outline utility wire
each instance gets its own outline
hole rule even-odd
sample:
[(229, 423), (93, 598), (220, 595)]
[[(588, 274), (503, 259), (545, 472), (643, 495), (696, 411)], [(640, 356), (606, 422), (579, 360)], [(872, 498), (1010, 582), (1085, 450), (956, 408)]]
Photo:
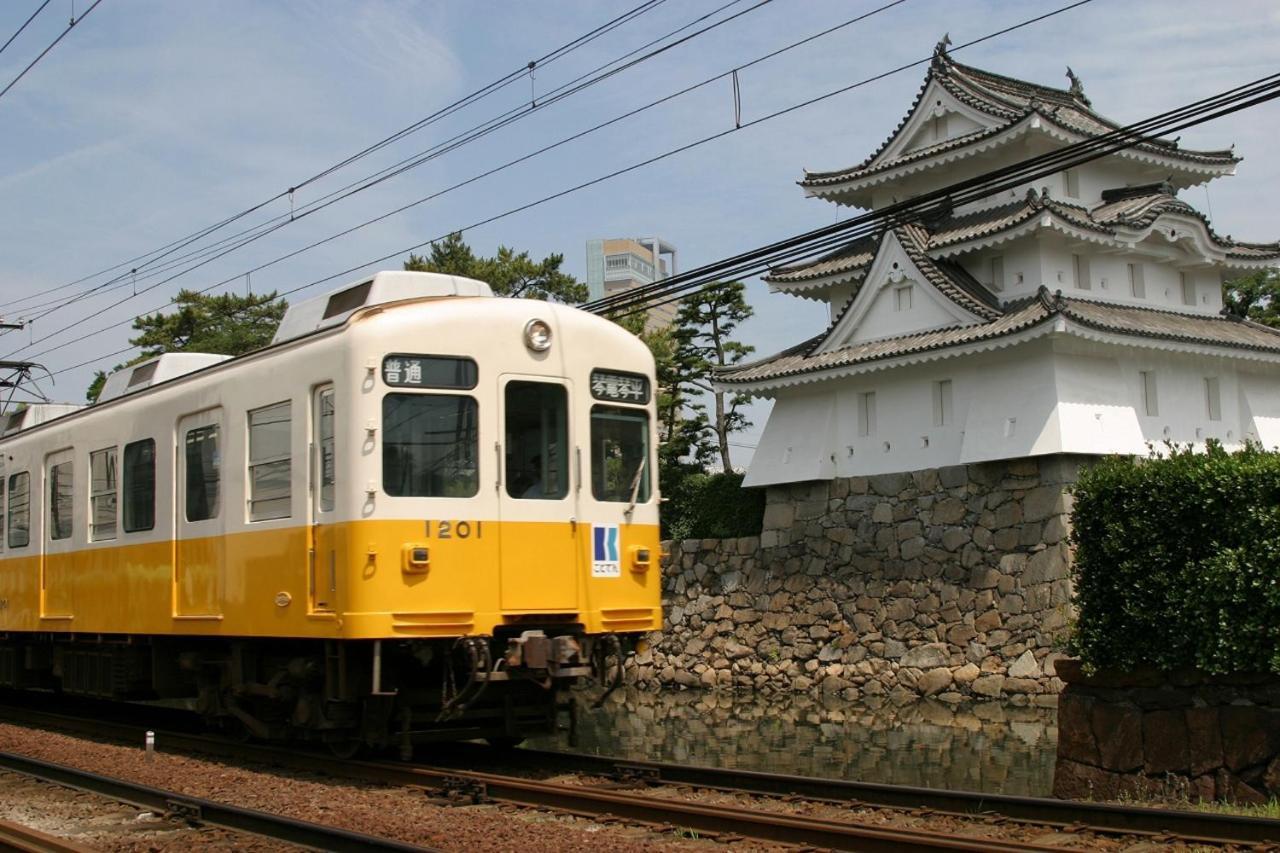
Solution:
[[(493, 168), (383, 214), (328, 236), (196, 291), (196, 293), (205, 293), (289, 259), (310, 250), (460, 188), (497, 173), (665, 103), (730, 76), (736, 70), (748, 68), (906, 2), (906, 0), (892, 0), (886, 4), (821, 31), (769, 52), (731, 70), (720, 73), (634, 109), (585, 130), (569, 136), (501, 165)], [(454, 230), (460, 232), (490, 223), (562, 196), (640, 168), (726, 135), (728, 130), (678, 148), (539, 200)], [(95, 314), (74, 321), (20, 347), (17, 352), (55, 337), (63, 332), (80, 325), (136, 296), (154, 289), (191, 270), (186, 270), (147, 287), (102, 309)], [(447, 233), (404, 250), (367, 262), (364, 266), (421, 248), (448, 235)], [(282, 296), (330, 280), (354, 270), (346, 270), (335, 275), (286, 292)], [(239, 247), (234, 246), (196, 264), (191, 269), (204, 265)], [(847, 87), (808, 102), (805, 105), (839, 94), (853, 87)], [(785, 114), (785, 110), (739, 127), (745, 127)], [(120, 327), (134, 322), (131, 318), (100, 330)], [(929, 60), (925, 59), (895, 70), (900, 71)], [(884, 78), (885, 73), (862, 82), (867, 83)], [(1087, 3), (1093, 0), (1080, 0), (1069, 8)], [(144, 313), (149, 314), (167, 307), (167, 305)], [(42, 354), (53, 350), (43, 350)]]
[(0, 55), (11, 45), (32, 22), (49, 4), (52, 0), (45, 0), (41, 4), (7, 41), (0, 48)]
[[(669, 50), (767, 4), (773, 0), (760, 0), (753, 6), (711, 24), (677, 41), (652, 51), (622, 66), (617, 64), (643, 50), (680, 32), (743, 0), (731, 0), (726, 4), (675, 30), (550, 91), (537, 105), (521, 105), (434, 146), (426, 151), (379, 171), (368, 177), (331, 192), (301, 208), (240, 232), (215, 244), (190, 252), (139, 276), (136, 268), (103, 283), (70, 297), (26, 307), (26, 311), (42, 310), (30, 320), (37, 320), (54, 312), (96, 294), (132, 286), (134, 290), (131, 296), (109, 306), (103, 310), (109, 310), (137, 296), (154, 289), (273, 233), (290, 224), (470, 143), (531, 114), (537, 109), (545, 108)], [(379, 221), (443, 194), (437, 193), (306, 247), (311, 248)], [(200, 261), (154, 285), (137, 290), (136, 283), (168, 272), (194, 258)], [(242, 274), (252, 273), (299, 253), (295, 252)], [(523, 161), (526, 157), (487, 172), (486, 176)], [(541, 149), (541, 153), (584, 135), (578, 134), (560, 143)], [(875, 11), (880, 11), (907, 1), (895, 0)], [(615, 122), (611, 120), (588, 131), (594, 132)], [(663, 99), (643, 108), (647, 109), (669, 99)], [(455, 189), (472, 181), (466, 181), (451, 188)], [(643, 110), (636, 110), (623, 117), (627, 117)], [(242, 237), (241, 241), (227, 245)]]
[[(198, 241), (247, 216), (375, 152), (417, 131), (497, 92), (524, 76), (532, 66), (547, 65), (666, 2), (666, 0), (647, 0), (641, 4), (521, 67), (468, 94), (332, 165), (298, 182), (291, 187), (222, 220), (154, 250), (134, 257), (44, 292), (48, 294), (69, 288), (103, 275), (123, 269), (125, 272), (113, 279), (112, 283)], [(0, 307), (9, 307), (16, 303), (9, 303)]]
[(781, 263), (813, 259), (859, 238), (876, 235), (897, 224), (945, 215), (956, 207), (1015, 188), (1063, 170), (1280, 97), (1280, 72), (1139, 122), (994, 171), (935, 190), (834, 225), (829, 225), (620, 294), (581, 305), (582, 309), (620, 317), (677, 301), (686, 293), (773, 267)]
[[(633, 164), (459, 228), (455, 228), (443, 234), (277, 294), (278, 299), (351, 274), (371, 265), (405, 255), (445, 238), (451, 233), (459, 233), (494, 222), (639, 169), (718, 139), (744, 128), (751, 127), (847, 92), (932, 60), (931, 55), (829, 92), (730, 129), (715, 133)], [(1026, 27), (1087, 4), (1093, 0), (1078, 0), (1072, 3), (1001, 29), (953, 48), (953, 52)], [(133, 317), (86, 333), (77, 340), (55, 345), (29, 356), (35, 358), (62, 349), (109, 330), (129, 325), (139, 317), (163, 311), (171, 302)], [(12, 355), (91, 319), (86, 317), (19, 348), (7, 355)], [(240, 278), (242, 273), (194, 292), (201, 295)]]
[(6, 94), (73, 29), (75, 25), (83, 21), (103, 0), (95, 0), (79, 18), (72, 18), (66, 28), (2, 90), (0, 90), (0, 99)]
[[(715, 286), (726, 273), (734, 273), (782, 259), (811, 256), (837, 242), (844, 243), (849, 240), (849, 224), (860, 221), (867, 235), (876, 233), (888, 226), (950, 211), (956, 203), (966, 203), (1111, 154), (1157, 138), (1280, 98), (1280, 72), (1093, 138), (940, 189), (840, 224), (841, 228), (827, 226), (663, 280), (660, 287), (648, 286), (643, 297), (629, 304), (620, 299), (603, 299), (581, 306), (586, 309), (615, 316), (621, 311), (632, 313), (662, 304), (657, 299), (672, 301), (681, 297), (676, 288), (686, 291), (697, 286)], [(139, 348), (132, 346), (53, 372), (55, 376)], [(308, 288), (318, 281), (284, 292), (281, 296)], [(63, 348), (67, 343), (46, 351)]]

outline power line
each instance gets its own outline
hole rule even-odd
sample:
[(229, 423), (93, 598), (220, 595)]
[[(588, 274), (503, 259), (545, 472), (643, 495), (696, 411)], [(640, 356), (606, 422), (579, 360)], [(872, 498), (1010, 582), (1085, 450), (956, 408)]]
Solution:
[[(147, 266), (279, 200), (293, 195), (296, 191), (417, 131), (497, 92), (519, 79), (539, 65), (547, 65), (666, 2), (666, 0), (647, 0), (639, 5), (521, 67), (468, 94), (332, 165), (296, 183), (291, 187), (228, 217), (159, 248), (113, 265), (73, 281), (45, 291), (50, 294), (124, 268), (127, 275)], [(119, 275), (108, 284), (121, 279)], [(94, 7), (102, 0), (95, 0)]]
[(49, 4), (52, 0), (45, 0), (41, 4), (7, 41), (0, 48), (0, 53), (3, 53), (21, 34), (27, 27)]
[[(646, 286), (647, 294), (629, 304), (613, 299), (601, 299), (581, 307), (601, 313), (634, 313), (663, 303), (654, 300), (675, 301), (684, 292), (699, 286), (712, 286), (727, 272), (766, 267), (782, 259), (806, 258), (827, 250), (834, 243), (847, 243), (852, 233), (874, 234), (889, 226), (948, 211), (956, 204), (967, 203), (1074, 166), (1080, 165), (1141, 143), (1280, 98), (1280, 73), (1276, 73), (1093, 138), (971, 178), (843, 223), (814, 230), (691, 271), (659, 282), (663, 287)], [(52, 372), (57, 375), (139, 348), (132, 346)], [(318, 281), (284, 292), (281, 296), (311, 287)], [(65, 343), (44, 352), (70, 345)], [(860, 225), (860, 232), (849, 225)]]
[[(35, 320), (96, 294), (133, 286), (132, 295), (107, 306), (109, 310), (269, 235), (290, 224), (450, 152), (609, 78), (763, 6), (773, 0), (760, 0), (750, 7), (620, 66), (620, 62), (657, 43), (663, 41), (743, 0), (731, 1), (675, 30), (550, 91), (540, 103), (517, 107), (400, 162), (330, 193), (296, 210), (177, 258), (139, 276), (136, 268), (70, 297), (27, 307), (27, 311), (46, 309), (30, 319)], [(304, 251), (399, 213), (444, 193), (437, 193), (307, 246)], [(189, 260), (204, 257), (200, 261), (164, 280), (137, 291), (136, 283), (172, 270)], [(255, 272), (300, 253), (294, 252), (241, 274)], [(486, 172), (482, 178), (529, 158), (525, 157)], [(581, 133), (534, 153), (542, 153), (586, 134)], [(615, 122), (609, 121), (587, 131), (593, 132)], [(876, 12), (907, 1), (895, 0)], [(41, 339), (45, 340), (70, 327), (64, 327)], [(473, 181), (466, 181), (445, 191), (450, 191)], [(239, 243), (227, 245), (242, 237)], [(71, 325), (78, 325), (88, 317)], [(643, 109), (657, 105), (661, 100)]]
[(103, 0), (95, 0), (79, 18), (72, 18), (65, 29), (34, 59), (7, 85), (0, 92), (0, 99), (6, 94), (73, 29), (76, 24), (83, 21)]
[(837, 224), (825, 226), (685, 273), (581, 306), (584, 310), (623, 316), (678, 301), (685, 293), (714, 285), (719, 281), (750, 275), (777, 265), (820, 257), (828, 251), (862, 237), (871, 236), (897, 224), (948, 213), (952, 208), (981, 199), (1122, 150), (1280, 97), (1280, 72), (1093, 138), (986, 173)]
[[(755, 65), (901, 4), (907, 0), (893, 0), (886, 4), (765, 54), (733, 69), (708, 78), (510, 161), (383, 214), (328, 236), (196, 291), (205, 293), (298, 255), (513, 166), (730, 76), (735, 72)], [(353, 272), (365, 266), (416, 250), (444, 238), (450, 233), (466, 231), (490, 223), (629, 172), (722, 137), (731, 131), (723, 131), (543, 198), (480, 221), (450, 231), (426, 241), (280, 294), (282, 297)], [(53, 338), (98, 316), (90, 315), (63, 326), (18, 348), (17, 352)], [(808, 105), (927, 61), (925, 59), (809, 101)], [(151, 285), (102, 309), (98, 314), (119, 306), (133, 297), (154, 289), (191, 270), (183, 272)], [(134, 317), (94, 331), (90, 335), (131, 324)], [(238, 247), (232, 247), (196, 264), (193, 269), (217, 259)], [(739, 129), (777, 117), (790, 110), (785, 110), (733, 129)], [(137, 316), (160, 312), (167, 304)], [(68, 345), (64, 344), (43, 350), (40, 355)], [(1093, 1), (1080, 0), (1068, 9)], [(1022, 24), (1035, 23), (1041, 17)]]

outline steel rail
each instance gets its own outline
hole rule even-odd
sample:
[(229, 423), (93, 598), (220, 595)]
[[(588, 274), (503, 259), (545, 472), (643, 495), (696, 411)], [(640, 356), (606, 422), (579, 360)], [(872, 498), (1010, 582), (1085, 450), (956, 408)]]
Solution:
[(406, 853), (431, 849), (419, 846), (363, 834), (155, 788), (9, 752), (0, 752), (0, 767), (15, 772), (65, 787), (94, 793), (157, 812), (242, 833), (247, 833), (316, 849), (354, 853), (365, 851), (382, 851)]
[[(674, 820), (691, 829), (786, 841), (799, 840), (792, 827), (778, 828), (778, 835), (767, 835), (760, 811), (739, 810), (744, 821), (733, 826), (725, 819), (731, 810), (661, 798), (632, 796), (583, 786), (562, 785), (484, 772), (483, 765), (525, 760), (540, 768), (558, 764), (581, 773), (637, 778), (659, 784), (692, 786), (736, 793), (788, 796), (852, 806), (892, 808), (942, 816), (1002, 820), (1082, 832), (1143, 835), (1150, 840), (1175, 839), (1207, 844), (1276, 844), (1280, 837), (1280, 820), (1165, 809), (875, 783), (605, 757), (555, 751), (518, 749), (494, 758), (490, 748), (457, 744), (456, 763), (448, 754), (437, 756), (436, 766), (370, 761), (337, 762), (329, 756), (270, 746), (246, 744), (208, 736), (165, 732), (158, 740), (163, 751), (201, 752), (227, 758), (250, 758), (267, 763), (387, 784), (450, 790), (468, 782), (484, 788), (488, 797), (526, 806), (556, 808), (584, 815), (611, 814), (647, 823), (669, 824)], [(100, 733), (111, 727), (124, 739), (139, 740), (141, 727), (26, 710), (18, 715), (36, 724), (71, 727)], [(838, 830), (851, 824), (827, 821), (834, 826), (815, 826), (813, 831), (823, 839), (804, 842), (846, 850), (849, 837)], [(936, 849), (1037, 849), (1027, 845), (993, 848), (993, 844), (1020, 845), (1016, 842), (960, 836), (956, 840), (975, 847), (940, 847)], [(870, 849), (877, 839), (867, 836), (856, 849)], [(875, 825), (874, 830), (897, 833), (901, 831)], [(718, 814), (699, 813), (708, 807)], [(895, 843), (909, 843), (902, 835)]]
[[(1223, 814), (1036, 797), (951, 790), (638, 760), (631, 760), (546, 750), (518, 749), (502, 757), (507, 761), (526, 754), (539, 767), (557, 759), (582, 772), (615, 775), (641, 775), (665, 783), (907, 809), (922, 809), (951, 814), (974, 816), (998, 815), (1011, 820), (1097, 830), (1106, 833), (1139, 833), (1213, 844), (1280, 844), (1280, 820)], [(467, 756), (472, 765), (477, 757)]]
[(0, 850), (24, 853), (93, 853), (94, 849), (68, 839), (50, 835), (27, 826), (9, 821), (0, 821)]

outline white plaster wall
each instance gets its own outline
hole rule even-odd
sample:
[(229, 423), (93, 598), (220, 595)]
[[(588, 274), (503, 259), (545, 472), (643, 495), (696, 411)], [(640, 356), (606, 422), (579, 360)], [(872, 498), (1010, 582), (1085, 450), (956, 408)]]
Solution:
[[(865, 314), (850, 338), (851, 343), (884, 339), (921, 331), (958, 325), (958, 320), (954, 313), (945, 309), (940, 303), (940, 298), (931, 286), (912, 279), (906, 279), (896, 283), (885, 283), (880, 286)], [(911, 308), (900, 310), (896, 306), (896, 288), (911, 286)]]
[[(747, 486), (913, 470), (956, 464), (1060, 453), (1146, 453), (1148, 445), (1169, 441), (1202, 445), (1210, 437), (1232, 447), (1254, 434), (1267, 446), (1280, 446), (1280, 367), (1223, 358), (1096, 343), (1069, 335), (1053, 335), (996, 351), (885, 370), (779, 394), (746, 479)], [(943, 426), (934, 425), (933, 383), (944, 378), (952, 381), (953, 421)], [(876, 394), (876, 430), (870, 435), (859, 435), (858, 395), (870, 391)], [(1145, 415), (1140, 370), (1155, 371), (1159, 413), (1155, 416)], [(1209, 420), (1204, 378), (1218, 377), (1222, 420)]]

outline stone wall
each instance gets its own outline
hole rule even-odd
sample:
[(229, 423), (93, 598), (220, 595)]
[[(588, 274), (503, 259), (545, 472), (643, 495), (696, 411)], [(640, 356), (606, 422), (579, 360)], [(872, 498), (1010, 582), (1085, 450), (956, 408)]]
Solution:
[(1069, 620), (1069, 487), (1079, 468), (1079, 458), (1055, 456), (769, 488), (761, 537), (667, 543), (664, 581), (667, 623), (649, 648), (631, 661), (632, 679), (639, 684), (828, 693), (848, 699), (885, 694), (898, 704), (922, 695), (957, 703), (966, 698), (1008, 697), (1013, 703), (1052, 705), (1060, 683), (1054, 676), (1055, 647)]
[(1280, 675), (1205, 676), (1194, 672), (1166, 674), (1151, 672), (1085, 677), (1076, 661), (1062, 661), (1058, 671), (1067, 684), (1059, 698), (1058, 749), (1053, 792), (1061, 798), (1169, 798), (1260, 803), (1280, 796)]

